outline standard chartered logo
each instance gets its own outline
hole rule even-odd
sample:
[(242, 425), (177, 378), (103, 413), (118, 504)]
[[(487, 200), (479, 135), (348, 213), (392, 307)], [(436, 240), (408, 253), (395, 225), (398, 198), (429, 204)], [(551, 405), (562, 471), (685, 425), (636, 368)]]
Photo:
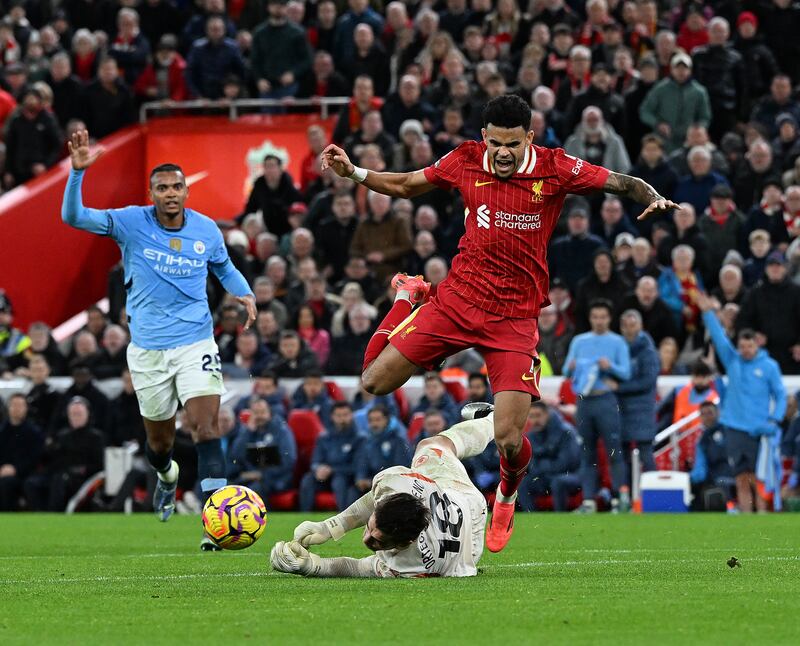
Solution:
[(477, 209), (477, 220), (478, 226), (483, 228), (490, 229), (490, 209), (484, 204)]
[[(541, 228), (541, 213), (529, 214), (517, 214), (499, 210), (494, 213), (494, 223), (495, 227), (518, 230), (536, 230)], [(489, 229), (492, 222), (492, 212), (486, 204), (482, 204), (477, 210), (476, 217), (478, 227)]]

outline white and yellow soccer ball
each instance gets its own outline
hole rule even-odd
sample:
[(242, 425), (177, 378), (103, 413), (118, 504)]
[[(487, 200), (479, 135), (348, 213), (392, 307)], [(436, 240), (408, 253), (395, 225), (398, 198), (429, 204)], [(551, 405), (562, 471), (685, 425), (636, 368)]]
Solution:
[(203, 508), (202, 517), (203, 526), (208, 536), (218, 545), (224, 549), (237, 550), (249, 547), (262, 535), (267, 523), (267, 510), (261, 497), (254, 491), (246, 487), (237, 485), (228, 485), (217, 490), (208, 499)]

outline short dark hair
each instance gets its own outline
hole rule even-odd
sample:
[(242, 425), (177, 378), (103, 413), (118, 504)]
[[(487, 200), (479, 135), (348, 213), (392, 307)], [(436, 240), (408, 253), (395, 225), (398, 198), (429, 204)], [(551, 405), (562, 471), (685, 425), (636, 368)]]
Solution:
[(706, 362), (701, 359), (699, 359), (693, 363), (690, 370), (690, 376), (712, 376), (712, 371), (710, 367)]
[(179, 165), (172, 163), (165, 163), (157, 166), (152, 169), (149, 176), (149, 180), (151, 184), (154, 176), (158, 173), (165, 172), (178, 172), (185, 177), (185, 174), (183, 170)]
[(437, 381), (441, 383), (444, 383), (441, 376), (438, 372), (434, 371), (427, 371), (424, 376), (424, 382), (431, 381)]
[(323, 371), (317, 368), (313, 368), (305, 371), (304, 379), (312, 378), (323, 379), (324, 375)]
[(21, 392), (15, 392), (10, 396), (8, 400), (9, 402), (14, 399), (19, 398), (23, 399), (26, 403), (27, 406), (27, 399), (26, 395)]
[(702, 401), (699, 407), (701, 409), (705, 407), (712, 407), (716, 409), (717, 408), (717, 404), (713, 401), (709, 400)]
[(471, 372), (468, 377), (468, 383), (474, 380), (480, 380), (488, 389), (489, 384), (487, 375), (479, 372)]
[(280, 157), (274, 154), (270, 153), (268, 153), (264, 158), (262, 162), (262, 163), (266, 163), (267, 161), (272, 160), (276, 161), (279, 167), (282, 168), (283, 166), (283, 162)]
[(642, 148), (646, 145), (651, 143), (656, 145), (663, 150), (664, 148), (664, 141), (658, 134), (650, 133), (642, 137), (641, 144)]
[(428, 527), (431, 519), (431, 513), (422, 500), (408, 493), (397, 493), (380, 500), (375, 507), (375, 526), (395, 544), (400, 545), (412, 542)]
[(277, 384), (278, 382), (278, 378), (277, 374), (273, 371), (269, 369), (265, 369), (260, 373), (259, 378), (269, 379), (273, 380)]
[(612, 302), (610, 300), (602, 298), (597, 298), (590, 301), (588, 309), (590, 313), (594, 309), (602, 308), (608, 311), (609, 315), (613, 317), (613, 313), (614, 309)]
[(484, 128), (490, 124), (503, 128), (511, 128), (522, 127), (526, 132), (530, 129), (531, 117), (531, 108), (522, 98), (514, 94), (509, 94), (496, 97), (488, 102), (484, 108), (482, 115)]
[(549, 408), (545, 402), (541, 400), (535, 400), (537, 401), (532, 401), (531, 406), (531, 408), (538, 408), (545, 411), (545, 412), (549, 412)]
[(756, 340), (756, 333), (754, 329), (749, 328), (745, 328), (740, 330), (737, 336), (737, 341), (746, 340)]
[(388, 408), (385, 404), (377, 404), (368, 410), (367, 416), (374, 412), (378, 412), (384, 416), (388, 420), (390, 417), (390, 413)]
[(332, 408), (332, 412), (340, 409), (345, 408), (352, 411), (352, 405), (348, 402), (344, 400), (338, 400), (333, 403)]

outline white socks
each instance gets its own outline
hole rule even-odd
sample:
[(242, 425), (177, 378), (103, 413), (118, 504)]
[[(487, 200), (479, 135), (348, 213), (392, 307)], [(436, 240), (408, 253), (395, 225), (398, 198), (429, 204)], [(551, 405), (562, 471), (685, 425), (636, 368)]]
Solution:
[(455, 446), (457, 457), (461, 460), (481, 454), (494, 437), (493, 412), (484, 418), (462, 421), (440, 434), (451, 440)]
[(173, 483), (177, 481), (179, 474), (179, 468), (177, 463), (172, 459), (169, 469), (164, 472), (157, 472), (157, 475), (160, 480), (167, 483)]

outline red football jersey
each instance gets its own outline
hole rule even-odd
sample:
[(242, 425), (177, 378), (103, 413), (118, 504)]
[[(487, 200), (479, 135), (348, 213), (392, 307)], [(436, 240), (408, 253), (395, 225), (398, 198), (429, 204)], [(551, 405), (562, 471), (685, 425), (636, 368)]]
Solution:
[(547, 297), (549, 282), (547, 259), (548, 243), (567, 195), (588, 193), (602, 188), (609, 174), (608, 170), (567, 154), (561, 149), (550, 149), (532, 145), (527, 148), (521, 165), (510, 179), (502, 180), (496, 176), (484, 142), (468, 141), (423, 170), (427, 180), (444, 189), (457, 188), (463, 197), (465, 208), (465, 232), (459, 243), (459, 252), (454, 258), (450, 272), (443, 283), (484, 310), (511, 318), (530, 318), (536, 316)]

